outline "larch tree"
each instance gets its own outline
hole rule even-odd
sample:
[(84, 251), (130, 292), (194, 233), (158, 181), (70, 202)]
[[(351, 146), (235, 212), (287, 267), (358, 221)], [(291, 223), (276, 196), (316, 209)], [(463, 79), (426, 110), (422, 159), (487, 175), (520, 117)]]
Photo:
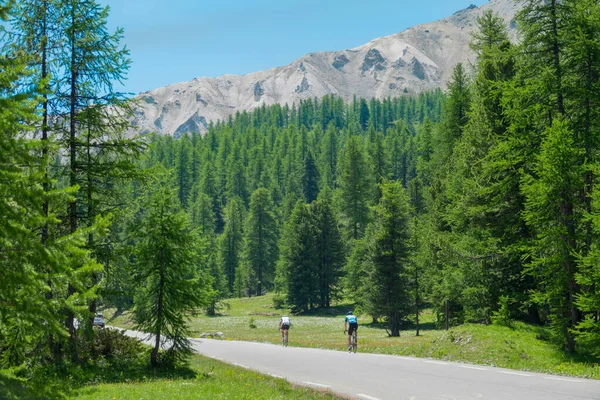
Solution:
[[(68, 207), (69, 232), (73, 233), (82, 228), (93, 226), (95, 220), (113, 208), (118, 201), (111, 192), (116, 181), (133, 177), (136, 171), (133, 164), (142, 147), (140, 143), (124, 135), (129, 124), (126, 118), (131, 111), (125, 95), (114, 91), (113, 83), (122, 82), (130, 64), (129, 51), (120, 44), (123, 34), (122, 28), (112, 33), (108, 33), (107, 22), (110, 9), (101, 7), (93, 0), (61, 0), (59, 5), (61, 26), (62, 46), (57, 54), (58, 72), (52, 89), (56, 98), (56, 118), (63, 136), (62, 145), (68, 163), (66, 178), (70, 186), (79, 186), (80, 190)], [(66, 321), (73, 345), (75, 335), (74, 314), (69, 311)], [(88, 247), (94, 251), (100, 244), (95, 235), (88, 234)], [(89, 290), (95, 286), (100, 278), (99, 274), (90, 273)], [(95, 313), (96, 301), (91, 297), (89, 309), (90, 313)], [(68, 295), (75, 294), (75, 288), (71, 284), (67, 291)], [(93, 315), (87, 319), (90, 328)]]
[[(55, 229), (61, 221), (53, 210), (56, 205), (71, 200), (76, 188), (50, 189), (43, 184), (48, 182), (47, 171), (48, 157), (39, 157), (46, 145), (33, 137), (32, 131), (38, 127), (39, 115), (38, 95), (44, 91), (44, 84), (36, 81), (31, 85), (21, 85), (33, 73), (27, 68), (31, 63), (31, 57), (18, 47), (0, 55), (0, 182), (0, 212), (3, 216), (0, 220), (0, 269), (4, 272), (0, 281), (0, 334), (3, 350), (2, 364), (17, 365), (22, 363), (28, 346), (43, 343), (50, 336), (58, 337), (66, 333), (59, 312), (66, 308), (79, 312), (80, 297), (72, 296), (53, 299), (48, 297), (49, 287), (57, 286), (63, 280), (70, 280), (74, 287), (81, 288), (82, 283), (74, 271), (77, 265), (89, 271), (94, 271), (99, 267), (90, 257), (84, 246), (86, 237), (92, 231), (80, 231), (72, 235), (52, 235), (40, 241), (40, 234), (45, 229)], [(0, 22), (4, 23), (8, 17), (8, 9), (5, 4), (0, 4)], [(106, 222), (101, 222), (94, 227), (99, 231), (106, 229)], [(0, 25), (0, 31), (4, 31), (4, 25)]]
[(235, 287), (235, 282), (236, 274), (240, 264), (241, 253), (243, 246), (243, 227), (245, 215), (245, 210), (240, 200), (234, 198), (229, 201), (225, 209), (224, 218), (224, 231), (219, 238), (219, 262), (223, 267), (224, 272), (227, 278), (227, 287), (230, 294), (239, 296), (242, 294)]
[(311, 203), (312, 201), (316, 200), (319, 193), (319, 173), (315, 159), (311, 151), (307, 151), (306, 156), (304, 157), (302, 170), (300, 180), (301, 178), (302, 193), (303, 191), (304, 198), (307, 203)]
[(369, 278), (368, 300), (371, 308), (377, 309), (385, 317), (390, 336), (399, 336), (401, 326), (412, 309), (412, 301), (410, 297), (410, 286), (408, 274), (410, 253), (409, 200), (405, 190), (398, 182), (391, 182), (382, 184), (382, 197), (376, 208), (373, 224), (373, 231), (372, 244), (369, 249), (368, 257), (373, 266)]
[(318, 200), (312, 203), (310, 210), (314, 220), (314, 226), (316, 238), (314, 252), (317, 264), (317, 269), (316, 273), (317, 277), (318, 303), (319, 307), (330, 307), (332, 300), (335, 300), (340, 290), (340, 278), (341, 278), (345, 261), (345, 250), (339, 223), (333, 210), (332, 204), (331, 191), (326, 186), (319, 196)]
[(278, 255), (278, 246), (277, 242), (278, 234), (277, 224), (270, 192), (264, 188), (259, 188), (251, 195), (249, 211), (245, 223), (242, 257), (243, 271), (250, 275), (246, 280), (247, 284), (245, 288), (249, 295), (253, 293), (259, 296), (263, 294), (265, 289), (272, 289), (276, 263)]
[(364, 232), (369, 219), (369, 206), (373, 196), (371, 181), (371, 171), (368, 162), (368, 156), (364, 150), (361, 138), (356, 136), (351, 136), (347, 141), (339, 156), (337, 168), (337, 180), (339, 187), (341, 202), (341, 212), (344, 217), (344, 223), (347, 236), (355, 240), (360, 238)]
[[(190, 334), (187, 322), (189, 317), (200, 308), (207, 306), (211, 297), (211, 280), (206, 270), (206, 255), (202, 253), (205, 248), (198, 232), (192, 229), (188, 215), (181, 208), (176, 190), (170, 182), (173, 177), (159, 171), (142, 197), (141, 206), (142, 215), (139, 224), (137, 237), (140, 239), (136, 247), (136, 271), (141, 283), (136, 293), (135, 299), (134, 318), (137, 328), (154, 335), (154, 343), (151, 355), (151, 364), (155, 367), (168, 363), (172, 360), (181, 360), (192, 352), (188, 338)], [(159, 352), (163, 340), (168, 340), (171, 344), (167, 354), (167, 360), (160, 359)]]
[(308, 206), (300, 199), (296, 204), (284, 228), (280, 246), (281, 256), (279, 262), (280, 279), (284, 282), (287, 294), (287, 303), (294, 313), (310, 311), (317, 302), (316, 294), (318, 289), (316, 266), (317, 262), (314, 251), (316, 238), (313, 219)]

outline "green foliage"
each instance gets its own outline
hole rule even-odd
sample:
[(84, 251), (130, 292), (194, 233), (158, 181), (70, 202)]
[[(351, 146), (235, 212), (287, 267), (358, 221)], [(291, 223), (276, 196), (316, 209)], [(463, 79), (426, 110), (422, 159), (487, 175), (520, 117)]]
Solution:
[(248, 323), (249, 328), (252, 329), (256, 329), (257, 327), (254, 317), (250, 317)]
[(503, 326), (510, 328), (514, 328), (514, 321), (511, 317), (509, 304), (511, 299), (507, 296), (500, 296), (499, 302), (499, 306), (498, 310), (493, 313), (492, 321), (495, 324)]
[(178, 204), (176, 191), (169, 183), (169, 176), (159, 171), (147, 188), (142, 198), (141, 215), (137, 236), (141, 239), (137, 246), (136, 257), (136, 270), (141, 284), (135, 296), (135, 319), (137, 328), (155, 335), (156, 343), (150, 356), (153, 367), (161, 364), (159, 353), (161, 338), (169, 340), (172, 344), (162, 360), (168, 364), (173, 360), (179, 360), (190, 354), (189, 331), (187, 323), (187, 315), (208, 304), (210, 297), (210, 278), (206, 272), (205, 260), (202, 243), (197, 232), (191, 229), (188, 217)]
[(316, 165), (314, 158), (311, 151), (308, 151), (304, 159), (302, 172), (301, 179), (302, 190), (304, 195), (304, 198), (307, 203), (311, 203), (312, 201), (316, 200), (319, 192), (319, 172)]
[(412, 304), (409, 295), (408, 266), (410, 253), (409, 204), (408, 197), (405, 191), (398, 182), (391, 182), (382, 184), (382, 197), (375, 211), (375, 216), (370, 233), (372, 242), (367, 253), (367, 260), (372, 266), (368, 278), (368, 288), (367, 295), (370, 308), (376, 310), (386, 318), (390, 336), (399, 336), (401, 326), (412, 308)]
[[(471, 42), (476, 58), (472, 74), (457, 64), (445, 95), (439, 90), (391, 99), (354, 99), (348, 104), (332, 95), (287, 106), (265, 105), (211, 124), (205, 135), (183, 133), (179, 138), (148, 135), (149, 147), (142, 162), (135, 161), (144, 146), (124, 138), (129, 105), (111, 86), (129, 68), (128, 52), (119, 45), (123, 32), (109, 33), (106, 27), (108, 12), (93, 1), (21, 1), (7, 45), (0, 56), (0, 180), (7, 183), (0, 188), (0, 246), (13, 256), (0, 260), (5, 274), (0, 284), (0, 346), (8, 364), (30, 359), (32, 350), (59, 358), (61, 337), (69, 328), (71, 350), (76, 346), (72, 318), (79, 315), (89, 345), (94, 336), (89, 320), (99, 301), (125, 307), (133, 301), (131, 293), (143, 281), (135, 307), (151, 304), (160, 280), (141, 265), (152, 266), (151, 245), (164, 244), (173, 263), (170, 284), (182, 292), (176, 303), (191, 312), (201, 305), (214, 316), (226, 295), (249, 296), (274, 289), (296, 313), (330, 307), (343, 293), (372, 318), (383, 318), (394, 336), (418, 307), (429, 303), (442, 323), (447, 304), (450, 323), (522, 320), (551, 326), (553, 338), (571, 353), (581, 346), (590, 353), (600, 343), (598, 265), (598, 194), (600, 53), (600, 5), (594, 0), (545, 1), (527, 0), (517, 18), (522, 41), (512, 44), (503, 20), (489, 11), (480, 15)], [(171, 172), (162, 189), (128, 181), (140, 170), (159, 166)], [(174, 314), (173, 336), (185, 334), (183, 314)], [(55, 126), (48, 107), (64, 116), (64, 124)], [(157, 218), (156, 209), (161, 203), (168, 218)], [(156, 229), (168, 220), (173, 225), (160, 234)], [(144, 208), (126, 208), (142, 197)], [(43, 140), (32, 140), (32, 132), (40, 132)], [(201, 299), (188, 296), (193, 286)], [(48, 322), (34, 329), (36, 320)]]
[(311, 309), (316, 302), (316, 270), (317, 260), (314, 252), (315, 242), (313, 219), (307, 206), (303, 201), (297, 201), (289, 220), (285, 226), (280, 248), (281, 254), (279, 270), (286, 284), (287, 298), (286, 302), (295, 313), (305, 312)]
[(314, 220), (314, 234), (316, 238), (314, 251), (316, 259), (316, 265), (317, 269), (316, 273), (318, 305), (324, 308), (330, 306), (332, 301), (337, 298), (340, 291), (340, 280), (345, 259), (345, 253), (344, 244), (338, 220), (333, 210), (331, 195), (329, 190), (326, 186), (319, 196), (318, 200), (311, 205), (310, 211)]
[(286, 302), (286, 299), (284, 295), (277, 293), (278, 294), (274, 294), (272, 299), (273, 305), (273, 307), (277, 309), (281, 309), (285, 306)]
[[(85, 241), (89, 235), (100, 235), (105, 233), (108, 220), (99, 218), (89, 229), (76, 231), (69, 235), (60, 229), (61, 220), (56, 208), (74, 199), (76, 188), (51, 189), (47, 172), (49, 159), (45, 143), (33, 138), (32, 132), (39, 120), (36, 110), (38, 106), (38, 94), (43, 91), (38, 80), (26, 66), (32, 59), (16, 46), (13, 53), (0, 54), (0, 179), (3, 183), (0, 187), (0, 246), (4, 255), (0, 258), (0, 268), (3, 274), (0, 284), (0, 345), (7, 351), (4, 360), (10, 364), (22, 361), (39, 344), (65, 335), (64, 318), (66, 310), (72, 313), (82, 313), (86, 299), (93, 296), (87, 281), (90, 273), (98, 272), (100, 266), (85, 247)], [(55, 290), (65, 290), (60, 298), (54, 299), (51, 293)], [(67, 293), (65, 281), (71, 282), (73, 290)], [(22, 84), (30, 79), (29, 85)], [(39, 232), (44, 232), (43, 239)]]
[(362, 236), (369, 220), (369, 209), (373, 196), (371, 181), (372, 177), (368, 162), (367, 156), (364, 150), (361, 138), (356, 136), (351, 136), (340, 153), (337, 169), (337, 181), (339, 185), (339, 192), (341, 207), (341, 212), (344, 217), (343, 221), (345, 226), (346, 233), (348, 237), (356, 240)]
[(242, 278), (244, 291), (249, 295), (253, 294), (262, 295), (264, 290), (268, 290), (273, 287), (273, 283), (278, 252), (277, 240), (278, 232), (270, 193), (267, 189), (259, 188), (251, 196), (249, 212), (245, 222), (246, 226), (244, 232), (244, 247), (242, 251), (242, 260), (243, 268), (237, 271), (247, 275)]
[[(548, 330), (544, 327), (515, 321), (513, 329), (495, 324), (465, 324), (445, 330), (435, 329), (435, 314), (429, 309), (423, 309), (421, 315), (421, 336), (415, 336), (414, 325), (406, 325), (401, 332), (401, 337), (388, 337), (382, 323), (372, 323), (364, 313), (359, 313), (360, 327), (359, 337), (361, 349), (367, 353), (410, 356), (487, 365), (518, 370), (544, 372), (558, 375), (594, 378), (600, 377), (600, 365), (597, 358), (589, 356), (582, 350), (575, 353), (567, 353), (550, 341), (543, 339)], [(265, 309), (271, 310), (272, 294), (265, 296), (230, 300), (231, 308), (226, 316), (213, 317), (199, 316), (192, 321), (192, 326), (198, 331), (221, 331), (232, 340), (256, 341), (280, 344), (281, 338), (277, 331), (279, 318), (276, 311), (265, 313)], [(355, 307), (346, 301), (338, 301), (332, 308), (294, 317), (293, 346), (309, 348), (322, 348), (343, 351), (346, 340), (340, 333), (346, 312)], [(122, 315), (115, 321), (116, 325), (127, 327), (128, 315)], [(251, 330), (248, 326), (248, 315), (255, 318), (257, 328)]]
[[(227, 279), (227, 286), (229, 294), (236, 296), (241, 296), (241, 283), (239, 279), (244, 276), (237, 272), (239, 267), (243, 243), (243, 234), (244, 208), (240, 201), (233, 199), (227, 203), (224, 215), (224, 220), (225, 224), (223, 233), (219, 238), (219, 264), (223, 266), (224, 273)], [(236, 277), (238, 277), (238, 284), (236, 286)]]

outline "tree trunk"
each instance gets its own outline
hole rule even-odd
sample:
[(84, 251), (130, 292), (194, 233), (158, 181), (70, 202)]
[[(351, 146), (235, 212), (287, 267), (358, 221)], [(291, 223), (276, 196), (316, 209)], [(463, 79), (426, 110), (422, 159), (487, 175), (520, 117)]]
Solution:
[(389, 324), (390, 332), (390, 336), (393, 337), (399, 337), (400, 335), (400, 317), (398, 312), (394, 311), (390, 317)]
[(159, 281), (159, 289), (157, 305), (157, 329), (155, 333), (155, 344), (151, 354), (151, 363), (152, 367), (158, 367), (158, 354), (160, 347), (160, 341), (162, 329), (163, 314), (164, 306), (164, 289), (165, 283), (164, 268), (163, 259), (164, 261), (164, 253), (162, 248), (159, 257), (159, 261), (162, 265), (161, 264), (161, 269)]
[[(71, 12), (71, 30), (69, 39), (71, 43), (70, 78), (70, 104), (69, 119), (70, 117), (69, 136), (70, 166), (69, 175), (69, 185), (74, 187), (77, 183), (76, 168), (77, 170), (76, 153), (76, 115), (77, 87), (76, 89), (77, 76), (75, 40), (74, 32), (75, 28), (75, 9), (73, 5)], [(67, 327), (69, 331), (72, 356), (75, 360), (76, 357), (75, 340), (74, 316), (73, 312), (69, 312), (67, 319)], [(76, 200), (69, 204), (69, 209), (68, 209), (70, 232), (73, 233), (77, 230), (77, 204)], [(69, 283), (67, 296), (74, 294), (76, 289)]]
[(415, 314), (416, 320), (416, 336), (419, 336), (420, 331), (419, 318), (419, 289), (418, 272), (418, 268), (416, 264), (415, 267), (415, 291), (416, 297), (415, 302), (416, 316)]

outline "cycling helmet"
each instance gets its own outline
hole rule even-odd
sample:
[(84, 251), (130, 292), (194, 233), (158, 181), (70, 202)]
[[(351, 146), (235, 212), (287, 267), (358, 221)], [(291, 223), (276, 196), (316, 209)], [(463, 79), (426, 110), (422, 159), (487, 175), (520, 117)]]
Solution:
[(347, 315), (352, 315), (353, 313), (353, 311), (349, 311), (348, 310)]

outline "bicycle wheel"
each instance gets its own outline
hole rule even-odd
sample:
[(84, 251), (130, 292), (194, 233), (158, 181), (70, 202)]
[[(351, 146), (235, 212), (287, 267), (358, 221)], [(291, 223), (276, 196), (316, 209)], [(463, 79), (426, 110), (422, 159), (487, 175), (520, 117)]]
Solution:
[(357, 333), (358, 332), (354, 331), (352, 337), (352, 348), (354, 353), (356, 353), (357, 349)]
[(286, 330), (284, 331), (283, 346), (286, 347), (288, 346), (288, 331)]

